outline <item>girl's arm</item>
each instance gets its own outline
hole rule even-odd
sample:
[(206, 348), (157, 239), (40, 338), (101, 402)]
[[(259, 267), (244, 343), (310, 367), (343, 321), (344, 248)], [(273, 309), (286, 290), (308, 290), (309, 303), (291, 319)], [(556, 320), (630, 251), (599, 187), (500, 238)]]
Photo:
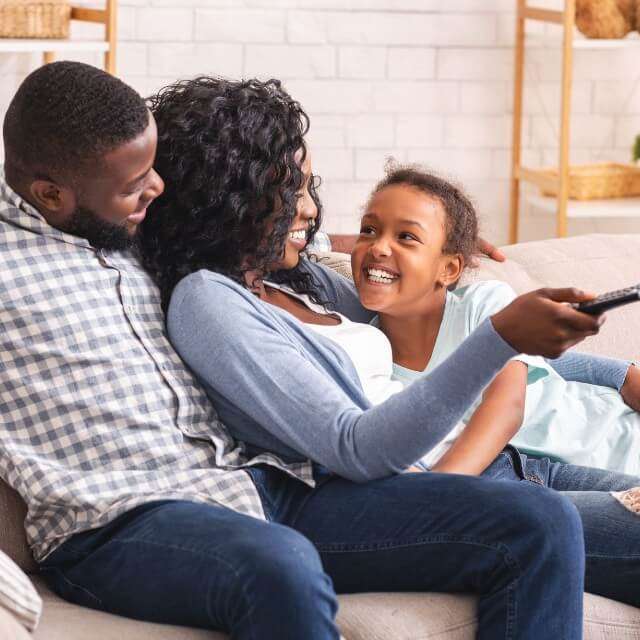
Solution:
[(431, 471), (472, 475), (479, 475), (489, 466), (504, 447), (513, 437), (521, 426), (524, 417), (525, 397), (527, 374), (527, 365), (523, 362), (514, 359), (506, 365), (484, 392), (482, 402), (478, 407), (464, 430), (451, 447), (433, 467)]
[(621, 391), (628, 375), (631, 364), (630, 361), (611, 358), (573, 351), (568, 351), (559, 358), (546, 361), (566, 380), (608, 387)]

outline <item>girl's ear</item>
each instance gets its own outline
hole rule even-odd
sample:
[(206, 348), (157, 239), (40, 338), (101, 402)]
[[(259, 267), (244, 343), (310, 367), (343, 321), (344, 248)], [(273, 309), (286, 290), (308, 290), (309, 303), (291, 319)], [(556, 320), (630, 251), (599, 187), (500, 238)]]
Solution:
[(444, 287), (448, 287), (458, 281), (464, 268), (464, 263), (462, 255), (458, 254), (444, 255), (441, 263), (440, 272), (438, 278), (438, 283)]

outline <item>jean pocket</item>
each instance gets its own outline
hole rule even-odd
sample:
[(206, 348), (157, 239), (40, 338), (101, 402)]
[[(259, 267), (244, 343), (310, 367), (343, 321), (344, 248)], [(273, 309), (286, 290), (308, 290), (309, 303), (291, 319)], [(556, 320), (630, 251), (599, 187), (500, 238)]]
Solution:
[(487, 469), (483, 473), (481, 476), (496, 480), (515, 481), (523, 480), (524, 476), (522, 472), (522, 467), (517, 450), (508, 446), (501, 452)]

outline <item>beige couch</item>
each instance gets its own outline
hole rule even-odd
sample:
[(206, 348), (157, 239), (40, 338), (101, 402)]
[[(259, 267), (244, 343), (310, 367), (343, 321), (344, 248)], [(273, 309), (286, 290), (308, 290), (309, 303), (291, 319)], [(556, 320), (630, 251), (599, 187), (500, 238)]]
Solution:
[[(618, 236), (593, 235), (567, 239), (528, 243), (507, 247), (505, 251), (510, 260), (505, 264), (483, 262), (481, 269), (470, 275), (474, 279), (500, 278), (507, 281), (519, 292), (545, 285), (557, 286), (576, 285), (598, 292), (640, 282), (640, 236)], [(340, 596), (339, 625), (346, 640), (470, 640), (476, 636), (475, 599), (471, 596), (436, 594), (406, 594), (377, 593)], [(32, 637), (0, 609), (0, 639), (19, 640), (30, 637), (45, 640), (167, 640), (225, 639), (224, 635), (201, 630), (144, 623), (71, 605), (52, 594), (34, 574), (33, 579), (44, 600), (44, 611), (39, 628)], [(640, 609), (586, 593), (585, 602), (585, 636), (587, 640), (623, 640), (640, 639)], [(640, 303), (611, 312), (600, 336), (591, 339), (581, 347), (588, 351), (640, 359)], [(36, 568), (26, 546), (22, 526), (25, 508), (16, 494), (3, 485), (0, 489), (0, 547), (28, 572), (34, 572)], [(340, 270), (349, 269), (344, 255), (332, 254), (322, 258)]]

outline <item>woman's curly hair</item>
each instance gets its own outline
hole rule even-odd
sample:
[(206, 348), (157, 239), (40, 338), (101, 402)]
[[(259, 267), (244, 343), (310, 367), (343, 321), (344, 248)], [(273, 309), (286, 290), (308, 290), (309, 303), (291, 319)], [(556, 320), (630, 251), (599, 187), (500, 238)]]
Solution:
[[(202, 268), (219, 272), (245, 286), (244, 273), (254, 271), (262, 278), (283, 255), (290, 225), (296, 214), (296, 204), (304, 179), (301, 167), (306, 153), (304, 137), (309, 127), (309, 120), (302, 107), (287, 94), (278, 80), (259, 81), (255, 80), (236, 81), (204, 76), (171, 84), (148, 99), (158, 127), (158, 145), (155, 168), (166, 181), (165, 193), (152, 203), (140, 231), (139, 246), (143, 263), (160, 288), (163, 308), (167, 308), (173, 288), (185, 276)], [(313, 279), (300, 263), (294, 270), (269, 275), (280, 281), (286, 280), (296, 291), (314, 294)], [(321, 209), (313, 179), (309, 181), (310, 193), (318, 208), (318, 215), (308, 236), (310, 242), (319, 226)]]

